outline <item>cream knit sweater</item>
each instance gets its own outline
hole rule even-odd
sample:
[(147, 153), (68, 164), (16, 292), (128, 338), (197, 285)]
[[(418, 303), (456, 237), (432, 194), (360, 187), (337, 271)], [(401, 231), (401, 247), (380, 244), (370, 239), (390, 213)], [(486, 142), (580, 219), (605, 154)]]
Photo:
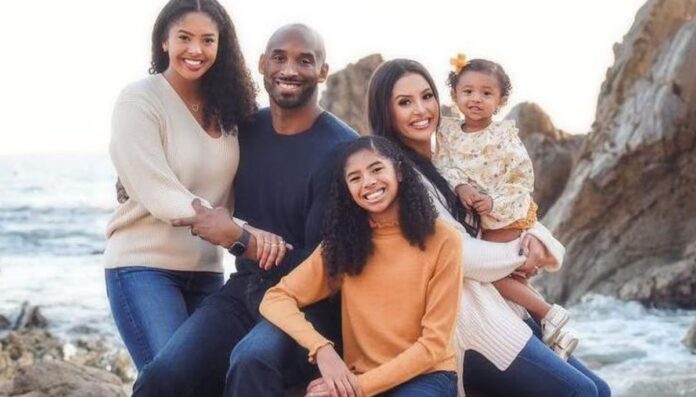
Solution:
[[(455, 339), (458, 357), (459, 392), (463, 395), (461, 376), (464, 352), (469, 349), (479, 352), (500, 370), (505, 370), (517, 356), (532, 336), (532, 330), (521, 320), (526, 314), (524, 309), (514, 303), (506, 301), (491, 283), (507, 276), (523, 263), (526, 258), (519, 256), (520, 239), (505, 243), (488, 242), (471, 237), (452, 216), (441, 202), (440, 195), (428, 181), (424, 180), (440, 218), (458, 229), (462, 236), (464, 257), (462, 265), (464, 279)], [(547, 267), (546, 271), (557, 271), (560, 267), (566, 250), (544, 226), (537, 222), (534, 227), (526, 231), (539, 239), (557, 261), (557, 266)]]
[(193, 216), (192, 200), (199, 197), (206, 206), (229, 206), (232, 186), (239, 159), (239, 149), (236, 135), (224, 135), (214, 140), (203, 130), (180, 97), (160, 73), (132, 84), (124, 89), (117, 100), (113, 114), (110, 154), (117, 173), (130, 198), (118, 207), (107, 225), (105, 259), (107, 268), (130, 266), (146, 266), (170, 270), (222, 272), (220, 249), (192, 235), (187, 228), (174, 228), (169, 223), (174, 219)]

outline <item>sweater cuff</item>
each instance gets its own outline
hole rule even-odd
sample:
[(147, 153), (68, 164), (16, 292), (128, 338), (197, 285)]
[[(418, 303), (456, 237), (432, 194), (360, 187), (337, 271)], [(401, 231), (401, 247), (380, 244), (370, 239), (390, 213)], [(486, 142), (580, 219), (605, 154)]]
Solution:
[(308, 358), (309, 363), (314, 364), (316, 363), (316, 356), (317, 352), (320, 348), (325, 346), (328, 345), (335, 346), (334, 343), (327, 339), (324, 339), (313, 344), (311, 348), (309, 349)]

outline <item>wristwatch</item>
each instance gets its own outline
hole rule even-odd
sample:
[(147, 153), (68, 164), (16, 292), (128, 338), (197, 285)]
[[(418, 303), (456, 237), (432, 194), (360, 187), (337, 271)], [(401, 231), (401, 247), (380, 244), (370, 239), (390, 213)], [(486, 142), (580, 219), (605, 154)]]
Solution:
[(251, 235), (247, 230), (242, 228), (242, 232), (241, 236), (238, 241), (236, 241), (228, 248), (228, 252), (236, 257), (240, 257), (246, 252), (251, 236)]

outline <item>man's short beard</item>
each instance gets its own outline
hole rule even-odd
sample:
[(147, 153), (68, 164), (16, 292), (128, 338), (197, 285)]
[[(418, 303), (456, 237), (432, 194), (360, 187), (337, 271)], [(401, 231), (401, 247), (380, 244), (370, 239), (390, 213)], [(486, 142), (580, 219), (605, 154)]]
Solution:
[(293, 109), (304, 106), (312, 97), (316, 91), (318, 84), (314, 83), (313, 85), (302, 90), (298, 96), (294, 97), (285, 97), (281, 95), (275, 96), (273, 93), (271, 84), (264, 80), (264, 86), (267, 93), (269, 94), (270, 100), (281, 108), (286, 109)]

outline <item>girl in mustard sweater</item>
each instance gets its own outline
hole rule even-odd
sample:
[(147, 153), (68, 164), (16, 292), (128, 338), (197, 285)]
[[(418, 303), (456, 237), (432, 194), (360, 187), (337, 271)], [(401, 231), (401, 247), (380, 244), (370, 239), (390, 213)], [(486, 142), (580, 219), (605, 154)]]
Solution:
[[(392, 143), (381, 137), (362, 137), (349, 145), (339, 160), (332, 185), (323, 232), (323, 242), (309, 258), (265, 294), (260, 310), (263, 315), (308, 350), (309, 361), (316, 362), (321, 376), (308, 385), (307, 396), (456, 396), (456, 365), (452, 342), (462, 281), (461, 270), (462, 253), (461, 239), (455, 229), (436, 219), (435, 209), (413, 166)], [(341, 290), (343, 358), (334, 350), (333, 343), (318, 333), (299, 310)]]

